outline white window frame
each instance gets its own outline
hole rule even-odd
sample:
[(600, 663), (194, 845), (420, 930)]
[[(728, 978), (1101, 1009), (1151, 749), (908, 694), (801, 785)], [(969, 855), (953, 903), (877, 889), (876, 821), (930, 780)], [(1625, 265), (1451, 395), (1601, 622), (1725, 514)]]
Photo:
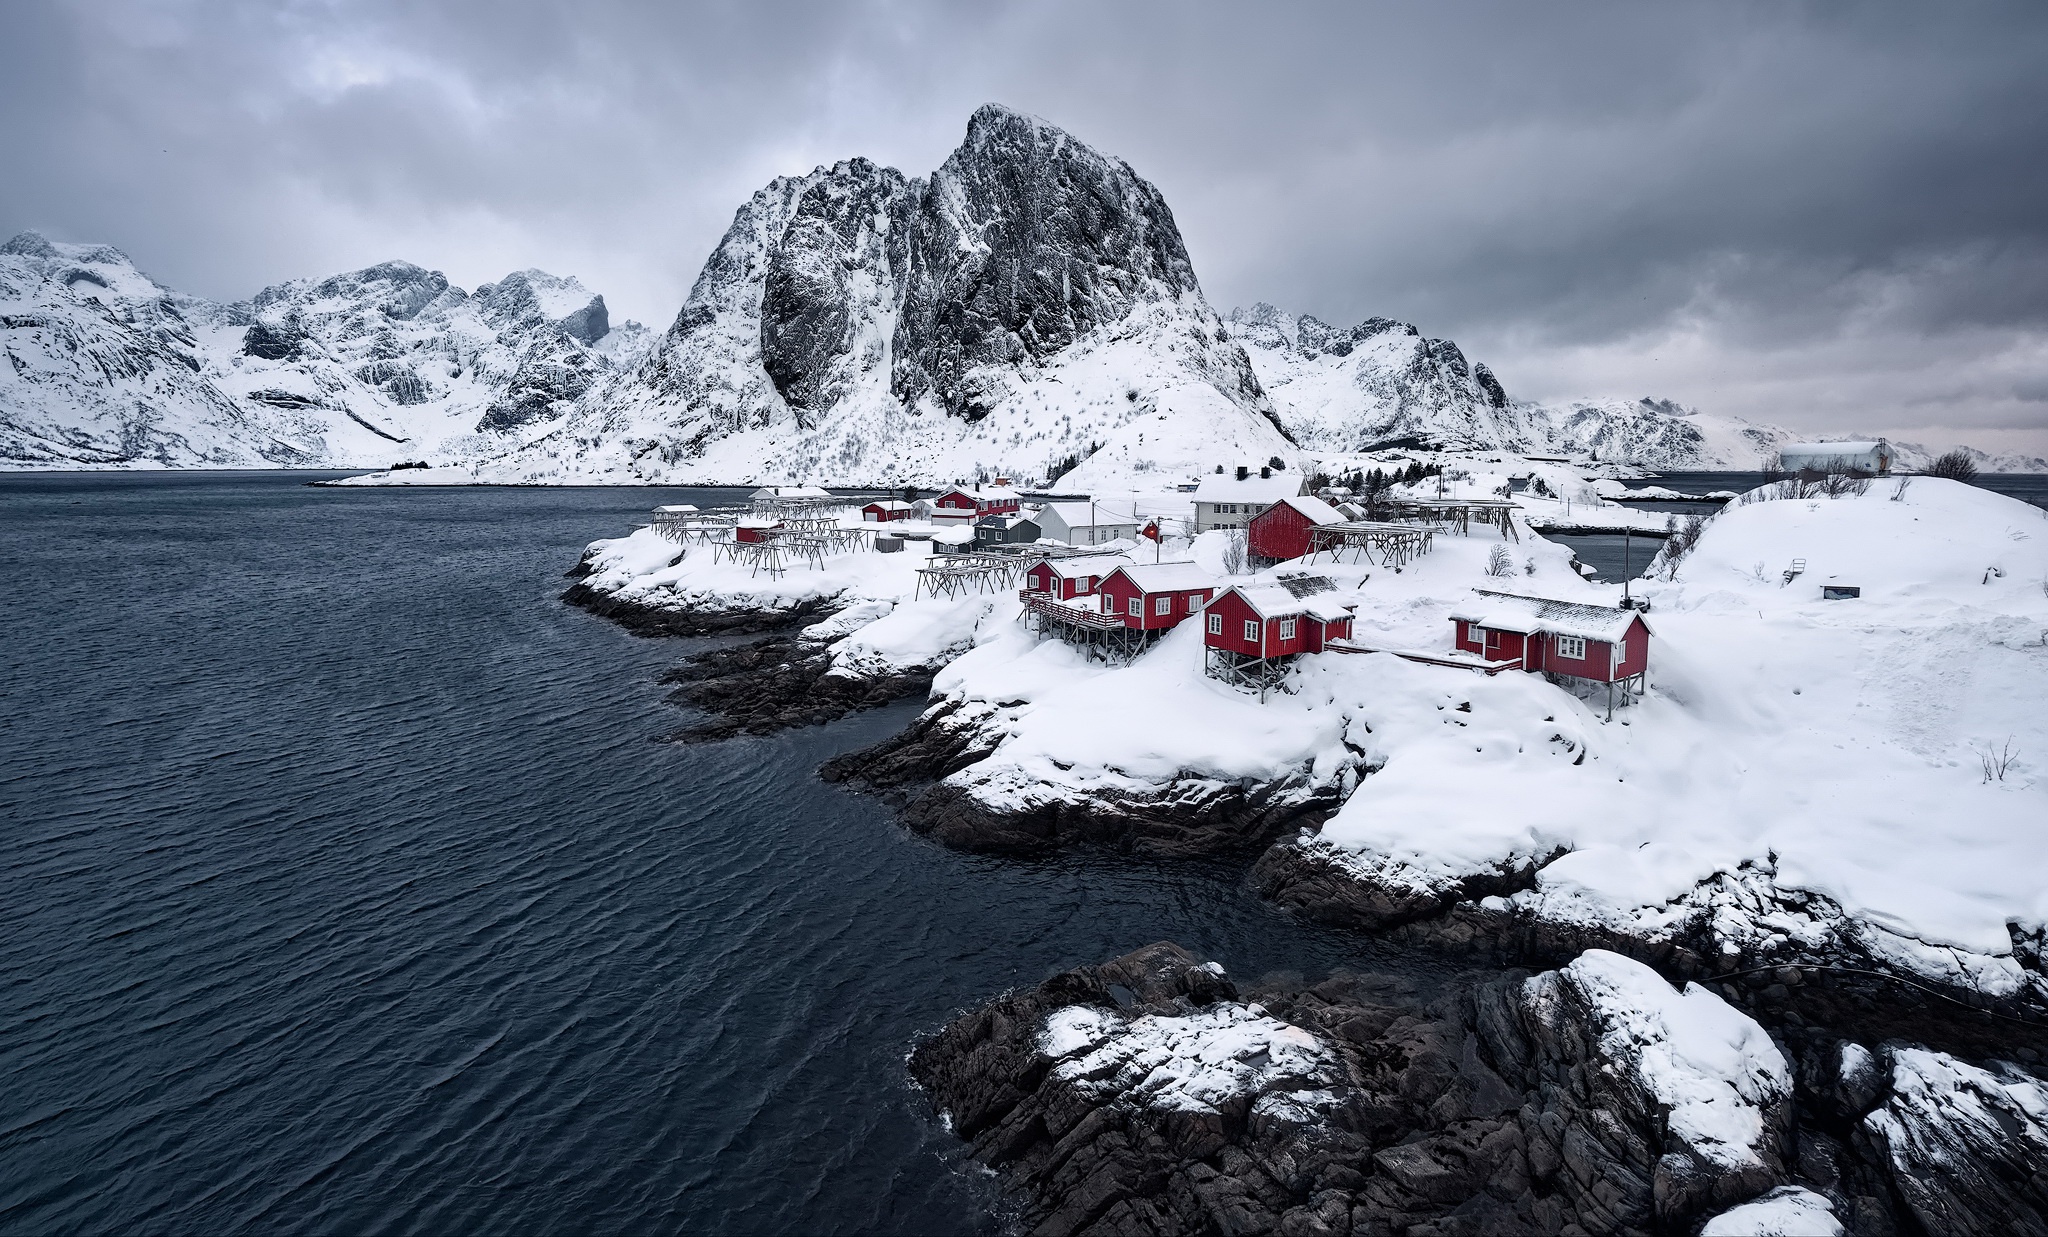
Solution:
[(1244, 620), (1244, 639), (1249, 642), (1258, 642), (1260, 638), (1260, 623), (1255, 620)]
[(1208, 616), (1207, 631), (1209, 635), (1221, 635), (1223, 628), (1223, 617), (1219, 614), (1213, 613)]
[(1143, 617), (1142, 597), (1134, 595), (1128, 599), (1127, 609), (1129, 617)]
[(1571, 660), (1584, 660), (1587, 655), (1586, 641), (1584, 637), (1560, 634), (1554, 637), (1556, 654), (1560, 659)]
[(1160, 596), (1155, 600), (1154, 611), (1155, 615), (1165, 616), (1171, 613), (1173, 599), (1170, 594)]
[(1279, 628), (1278, 639), (1282, 641), (1292, 640), (1295, 636), (1296, 620), (1292, 618), (1284, 618), (1279, 621)]

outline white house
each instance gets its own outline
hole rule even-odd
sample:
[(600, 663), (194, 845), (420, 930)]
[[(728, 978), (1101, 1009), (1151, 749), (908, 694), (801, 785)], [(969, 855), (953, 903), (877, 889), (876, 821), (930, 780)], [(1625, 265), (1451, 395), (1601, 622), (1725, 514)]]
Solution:
[(1144, 523), (1138, 517), (1133, 503), (1127, 500), (1105, 500), (1101, 501), (1072, 501), (1047, 503), (1036, 517), (1042, 537), (1078, 546), (1103, 544), (1123, 539), (1135, 539)]
[(1873, 441), (1782, 443), (1778, 448), (1780, 467), (1788, 472), (1812, 471), (1819, 472), (1846, 468), (1874, 476), (1889, 475), (1893, 460), (1893, 450), (1884, 438)]
[(1245, 529), (1252, 518), (1282, 499), (1308, 494), (1307, 477), (1303, 472), (1261, 467), (1255, 472), (1243, 465), (1234, 470), (1205, 476), (1195, 494), (1195, 525), (1197, 533), (1218, 529)]

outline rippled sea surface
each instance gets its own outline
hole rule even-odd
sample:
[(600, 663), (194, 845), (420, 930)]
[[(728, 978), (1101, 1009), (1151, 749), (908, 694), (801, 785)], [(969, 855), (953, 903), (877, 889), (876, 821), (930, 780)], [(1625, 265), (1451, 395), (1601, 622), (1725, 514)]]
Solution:
[(1000, 1200), (924, 1112), (902, 1069), (910, 1045), (961, 1008), (1064, 968), (1170, 937), (1245, 974), (1424, 965), (1274, 913), (1243, 886), (1241, 865), (1159, 866), (1103, 858), (1027, 863), (954, 855), (909, 836), (877, 802), (816, 781), (819, 760), (899, 729), (916, 711), (910, 704), (810, 730), (693, 749), (649, 742), (677, 721), (652, 679), (690, 645), (635, 639), (556, 600), (584, 542), (623, 531), (653, 503), (696, 498), (687, 490), (331, 490), (305, 487), (306, 475), (0, 475), (0, 1232), (944, 1232), (999, 1228)]

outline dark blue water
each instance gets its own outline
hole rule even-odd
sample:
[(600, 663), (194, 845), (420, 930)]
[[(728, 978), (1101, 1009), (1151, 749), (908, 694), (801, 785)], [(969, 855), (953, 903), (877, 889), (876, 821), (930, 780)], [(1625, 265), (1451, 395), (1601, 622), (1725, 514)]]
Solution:
[(992, 1228), (990, 1188), (928, 1120), (902, 1071), (914, 1038), (998, 991), (1165, 937), (1220, 958), (1237, 973), (1412, 965), (1357, 938), (1298, 925), (1251, 896), (1235, 866), (1154, 866), (1106, 859), (1033, 864), (953, 855), (907, 835), (876, 802), (817, 782), (816, 763), (904, 724), (911, 705), (785, 736), (688, 749), (648, 742), (678, 721), (652, 680), (686, 645), (633, 639), (555, 599), (584, 541), (622, 530), (653, 503), (716, 497), (679, 490), (322, 490), (289, 475), (0, 476), (0, 1161), (0, 1232), (940, 1232)]

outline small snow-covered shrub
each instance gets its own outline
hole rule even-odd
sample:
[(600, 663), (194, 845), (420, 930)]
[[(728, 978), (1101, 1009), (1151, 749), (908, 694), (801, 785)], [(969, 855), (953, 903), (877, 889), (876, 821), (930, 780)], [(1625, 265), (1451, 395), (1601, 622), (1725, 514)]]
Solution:
[(1911, 477), (1901, 477), (1898, 481), (1894, 491), (1890, 497), (1890, 501), (1903, 501), (1906, 495), (1912, 479)]
[(1511, 574), (1513, 566), (1511, 557), (1505, 546), (1497, 544), (1491, 548), (1485, 572), (1489, 577), (1504, 577)]
[(1979, 470), (1967, 451), (1959, 448), (1945, 453), (1932, 462), (1926, 470), (1927, 475), (1968, 483), (1976, 479)]
[(1231, 575), (1243, 574), (1248, 561), (1247, 536), (1244, 530), (1230, 530), (1223, 550), (1222, 561), (1226, 572)]

